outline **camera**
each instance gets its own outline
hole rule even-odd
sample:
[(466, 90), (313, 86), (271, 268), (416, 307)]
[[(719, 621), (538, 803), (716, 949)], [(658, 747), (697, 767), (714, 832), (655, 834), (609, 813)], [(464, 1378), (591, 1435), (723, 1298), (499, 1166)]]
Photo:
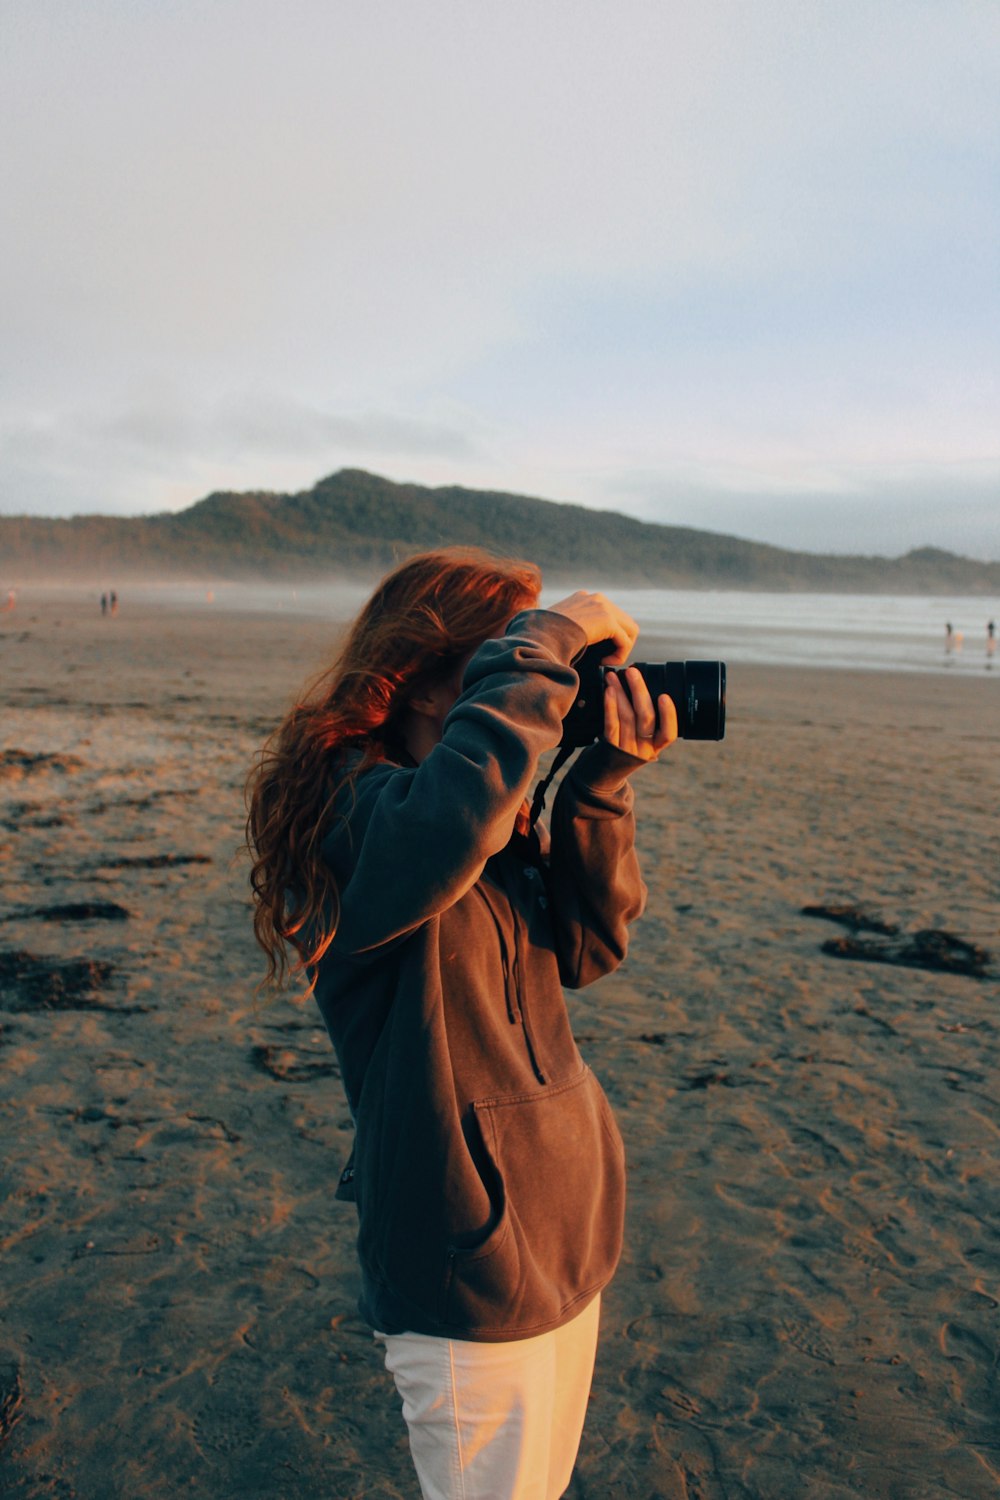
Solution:
[[(725, 731), (726, 667), (724, 662), (695, 660), (657, 663), (634, 663), (646, 684), (655, 707), (659, 695), (665, 693), (671, 697), (677, 712), (679, 738), (722, 741)], [(604, 680), (606, 671), (616, 671), (628, 692), (623, 668), (602, 666), (602, 660), (615, 649), (611, 640), (588, 647), (574, 664), (579, 676), (578, 696), (564, 719), (562, 745), (573, 748), (589, 744), (602, 737), (604, 726)]]

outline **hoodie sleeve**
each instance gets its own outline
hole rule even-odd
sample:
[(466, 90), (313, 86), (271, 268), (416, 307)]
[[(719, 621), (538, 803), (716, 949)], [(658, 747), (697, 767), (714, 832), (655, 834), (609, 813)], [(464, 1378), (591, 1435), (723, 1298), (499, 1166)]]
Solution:
[(644, 910), (647, 891), (640, 874), (634, 844), (633, 791), (627, 777), (645, 762), (601, 740), (581, 753), (562, 780), (553, 805), (549, 865), (552, 914), (561, 979), (568, 988), (580, 988), (615, 969), (625, 957), (628, 944), (627, 928)]
[(416, 768), (380, 764), (358, 778), (323, 845), (323, 852), (337, 880), (341, 906), (333, 950), (357, 956), (394, 941), (454, 904), (477, 881), (487, 860), (506, 846), (541, 755), (560, 741), (563, 718), (577, 693), (578, 679), (571, 662), (585, 644), (584, 632), (568, 617), (533, 609), (515, 616), (503, 637), (485, 642), (473, 656), (464, 675), (462, 692), (445, 720), (441, 741)]

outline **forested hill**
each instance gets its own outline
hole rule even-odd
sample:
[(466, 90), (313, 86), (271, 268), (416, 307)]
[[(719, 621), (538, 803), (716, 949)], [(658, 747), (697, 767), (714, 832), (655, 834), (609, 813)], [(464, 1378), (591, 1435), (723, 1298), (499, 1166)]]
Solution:
[(96, 515), (62, 519), (0, 516), (0, 588), (30, 580), (123, 581), (132, 578), (273, 579), (371, 576), (413, 551), (448, 544), (474, 544), (535, 560), (549, 576), (586, 585), (632, 582), (666, 586), (928, 593), (1000, 593), (1000, 563), (981, 563), (927, 547), (897, 558), (806, 554), (690, 528), (644, 523), (619, 514), (502, 493), (398, 484), (360, 470), (343, 470), (292, 496), (267, 492), (216, 493), (178, 513), (127, 518)]

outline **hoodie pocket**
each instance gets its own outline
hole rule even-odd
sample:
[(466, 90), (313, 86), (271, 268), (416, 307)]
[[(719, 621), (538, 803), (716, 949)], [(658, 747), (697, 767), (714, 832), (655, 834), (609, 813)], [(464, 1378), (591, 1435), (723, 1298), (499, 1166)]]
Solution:
[(566, 1083), (479, 1101), (473, 1107), (491, 1178), (486, 1184), (494, 1214), (490, 1231), (477, 1246), (449, 1250), (442, 1317), (446, 1324), (472, 1332), (525, 1335), (553, 1324), (608, 1282), (620, 1255), (624, 1209), (624, 1154), (620, 1135), (600, 1085), (587, 1067)]

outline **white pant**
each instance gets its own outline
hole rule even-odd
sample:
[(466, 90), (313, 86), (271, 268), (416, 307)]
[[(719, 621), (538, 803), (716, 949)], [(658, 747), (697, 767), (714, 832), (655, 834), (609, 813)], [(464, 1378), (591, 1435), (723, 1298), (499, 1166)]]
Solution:
[(413, 1459), (424, 1500), (558, 1500), (569, 1484), (581, 1436), (595, 1361), (600, 1305), (599, 1295), (568, 1324), (540, 1336), (500, 1343), (462, 1341), (409, 1333), (374, 1336), (386, 1346), (385, 1362), (401, 1395)]

